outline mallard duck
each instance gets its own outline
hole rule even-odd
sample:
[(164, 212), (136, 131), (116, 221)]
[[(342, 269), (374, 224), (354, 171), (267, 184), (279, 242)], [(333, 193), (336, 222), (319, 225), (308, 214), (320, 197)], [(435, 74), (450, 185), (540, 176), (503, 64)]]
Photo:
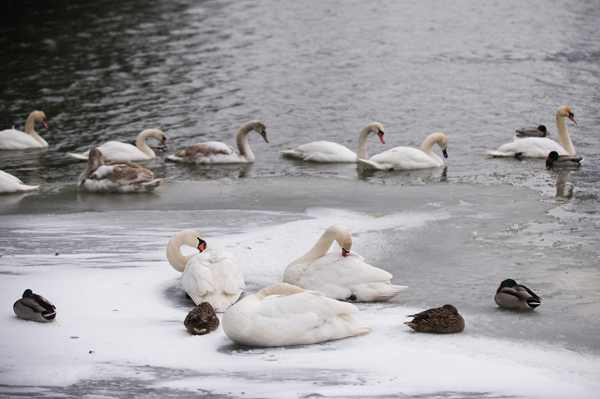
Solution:
[(416, 331), (430, 333), (456, 333), (464, 331), (465, 323), (463, 318), (458, 312), (456, 308), (453, 305), (447, 304), (441, 307), (429, 309), (413, 315), (408, 315), (408, 317), (414, 317), (412, 321), (404, 323)]
[(518, 136), (527, 137), (545, 137), (545, 136), (550, 134), (547, 130), (547, 129), (544, 125), (540, 125), (537, 127), (528, 127), (520, 129), (517, 129), (516, 132)]
[(175, 154), (164, 157), (167, 160), (185, 163), (203, 164), (232, 163), (251, 163), (255, 161), (255, 157), (248, 143), (247, 136), (252, 131), (259, 133), (268, 144), (266, 126), (261, 121), (249, 121), (240, 127), (236, 137), (236, 141), (238, 150), (227, 144), (216, 141), (211, 141), (198, 143), (180, 150)]
[(546, 168), (555, 167), (578, 167), (583, 159), (583, 157), (569, 156), (563, 155), (565, 156), (561, 156), (555, 151), (551, 151), (546, 159)]
[(220, 324), (219, 320), (211, 304), (207, 302), (202, 302), (200, 305), (188, 313), (187, 317), (185, 318), (184, 323), (189, 333), (193, 335), (205, 335), (217, 329)]
[(511, 279), (507, 279), (502, 281), (496, 292), (494, 299), (498, 306), (508, 309), (532, 310), (538, 307), (542, 302), (542, 298), (537, 295), (526, 286), (517, 284), (515, 280)]
[(16, 301), (13, 306), (13, 309), (16, 315), (21, 319), (39, 322), (53, 322), (56, 316), (56, 308), (52, 303), (42, 296), (37, 294), (34, 294), (31, 289), (26, 289), (22, 295), (22, 298)]

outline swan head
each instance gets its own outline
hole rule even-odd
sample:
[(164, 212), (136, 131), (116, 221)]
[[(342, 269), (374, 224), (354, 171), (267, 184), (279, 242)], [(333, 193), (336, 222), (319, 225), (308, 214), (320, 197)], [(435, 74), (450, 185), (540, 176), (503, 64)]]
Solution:
[(438, 144), (442, 151), (444, 158), (448, 158), (447, 150), (448, 142), (447, 137), (445, 134), (441, 133), (434, 133), (431, 135), (434, 140), (434, 142)]
[(571, 120), (576, 124), (577, 124), (576, 120), (574, 118), (574, 114), (570, 108), (571, 107), (565, 106), (560, 106), (557, 111), (557, 115), (558, 115), (564, 118), (564, 117), (568, 117)]
[(256, 120), (252, 121), (248, 122), (242, 126), (243, 130), (245, 126), (248, 132), (249, 131), (254, 131), (261, 135), (265, 141), (265, 142), (269, 143), (267, 136), (266, 125), (260, 121)]
[(48, 128), (46, 121), (46, 116), (44, 112), (42, 111), (35, 111), (30, 115), (33, 115), (34, 119), (34, 121), (40, 123), (46, 128)]
[(382, 143), (385, 144), (384, 135), (384, 129), (382, 124), (378, 122), (374, 122), (369, 125), (371, 132), (376, 133)]
[(158, 129), (146, 129), (139, 135), (144, 135), (147, 137), (151, 137), (161, 142), (166, 150), (167, 147), (168, 149), (167, 142), (167, 138), (166, 134), (162, 131)]
[(352, 241), (350, 233), (346, 228), (340, 225), (332, 225), (326, 230), (326, 234), (333, 236), (338, 244), (342, 249), (342, 256), (346, 258), (349, 254), (352, 246)]

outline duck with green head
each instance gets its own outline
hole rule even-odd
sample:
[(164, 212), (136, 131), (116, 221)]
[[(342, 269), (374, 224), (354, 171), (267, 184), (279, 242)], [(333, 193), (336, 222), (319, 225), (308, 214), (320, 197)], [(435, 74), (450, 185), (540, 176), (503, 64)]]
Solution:
[(517, 284), (515, 280), (511, 279), (507, 279), (502, 281), (496, 292), (494, 299), (498, 306), (506, 309), (523, 310), (532, 310), (538, 307), (542, 302), (542, 298), (537, 295), (530, 289), (523, 285)]

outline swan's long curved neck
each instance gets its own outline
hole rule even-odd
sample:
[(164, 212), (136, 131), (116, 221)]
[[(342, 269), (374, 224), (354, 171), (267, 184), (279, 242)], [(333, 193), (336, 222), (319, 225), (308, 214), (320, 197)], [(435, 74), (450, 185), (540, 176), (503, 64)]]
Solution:
[(34, 139), (42, 144), (48, 145), (47, 144), (47, 142), (39, 135), (35, 132), (35, 126), (36, 118), (34, 114), (32, 114), (27, 118), (25, 126), (25, 133), (31, 135)]
[(306, 254), (289, 264), (286, 269), (284, 275), (284, 282), (291, 284), (297, 284), (308, 267), (315, 261), (326, 254), (335, 240), (335, 237), (331, 235), (326, 231), (319, 239), (316, 243)]
[(195, 254), (185, 256), (181, 252), (181, 246), (184, 245), (184, 239), (181, 234), (177, 234), (171, 238), (168, 243), (166, 252), (167, 258), (172, 267), (181, 272), (183, 272), (188, 262)]
[(105, 162), (102, 156), (96, 152), (92, 150), (90, 153), (88, 160), (88, 163), (85, 170), (78, 176), (77, 183), (78, 188), (85, 179), (86, 179), (100, 166)]
[(147, 155), (151, 157), (154, 157), (155, 155), (153, 151), (149, 146), (146, 141), (148, 137), (149, 137), (153, 134), (153, 130), (152, 129), (148, 129), (143, 131), (142, 131), (138, 136), (136, 140), (136, 147)]
[(239, 130), (236, 137), (236, 142), (238, 149), (239, 153), (244, 157), (250, 162), (254, 161), (255, 159), (254, 155), (248, 143), (247, 135), (253, 130), (252, 125), (248, 124), (244, 124)]
[(573, 145), (569, 135), (565, 119), (562, 115), (561, 116), (557, 110), (556, 121), (558, 134), (561, 144), (569, 156), (576, 156), (576, 151)]
[(434, 155), (438, 156), (433, 152), (433, 145), (435, 144), (439, 144), (443, 137), (437, 134), (432, 134), (427, 137), (423, 141), (421, 146), (421, 150), (429, 155)]
[(364, 128), (363, 129), (359, 135), (358, 141), (357, 154), (357, 158), (364, 159), (368, 159), (367, 143), (367, 139), (369, 135), (371, 132), (370, 126), (368, 126)]

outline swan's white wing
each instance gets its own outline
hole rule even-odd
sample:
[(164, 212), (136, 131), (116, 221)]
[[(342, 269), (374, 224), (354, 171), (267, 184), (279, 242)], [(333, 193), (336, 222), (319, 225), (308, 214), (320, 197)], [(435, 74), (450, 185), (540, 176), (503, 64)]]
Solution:
[(300, 159), (312, 162), (356, 162), (357, 158), (357, 154), (344, 146), (333, 142), (325, 141), (316, 141), (306, 144), (300, 145), (289, 151), (282, 151), (281, 154), (286, 157)]
[(182, 274), (181, 281), (181, 287), (192, 299), (197, 305), (204, 301), (209, 302), (218, 310), (224, 310), (230, 306), (239, 298), (245, 287), (242, 274), (237, 264), (237, 259), (227, 250), (223, 248), (215, 248), (213, 246), (204, 252), (195, 256), (189, 260)]
[(7, 193), (19, 191), (25, 191), (32, 190), (38, 188), (38, 186), (34, 186), (24, 185), (21, 180), (14, 176), (1, 170), (0, 171), (0, 193)]
[(318, 259), (309, 266), (298, 283), (301, 287), (322, 292), (332, 299), (346, 300), (354, 296), (353, 300), (362, 301), (375, 301), (388, 300), (409, 287), (392, 285), (389, 280), (394, 276), (386, 271), (372, 266), (364, 262), (362, 257), (353, 253), (346, 257), (334, 251)]
[(440, 166), (439, 161), (433, 158), (429, 155), (421, 150), (416, 148), (406, 147), (396, 147), (376, 155), (370, 158), (369, 161), (381, 164), (391, 165), (392, 168), (396, 170), (413, 169), (420, 169)]
[(30, 148), (40, 148), (44, 146), (30, 135), (24, 132), (13, 129), (7, 129), (0, 132), (0, 149), (11, 150), (20, 150)]
[(106, 161), (111, 161), (124, 160), (135, 161), (151, 159), (152, 157), (146, 154), (134, 145), (127, 143), (120, 142), (116, 141), (110, 141), (98, 147), (102, 153)]
[[(241, 344), (256, 346), (276, 346), (310, 344), (362, 334), (369, 332), (371, 328), (368, 324), (354, 319), (349, 314), (359, 311), (354, 305), (333, 300), (320, 293), (311, 290), (291, 295), (270, 295), (258, 302), (253, 296), (244, 299), (227, 311), (223, 319), (223, 327), (226, 334), (233, 340)], [(248, 318), (249, 313), (253, 315)]]
[(513, 142), (502, 145), (497, 151), (488, 151), (487, 155), (498, 156), (515, 156), (515, 154), (519, 154), (524, 157), (545, 158), (552, 151), (557, 151), (561, 155), (568, 155), (564, 148), (560, 144), (553, 140), (547, 138), (531, 137), (520, 139)]

